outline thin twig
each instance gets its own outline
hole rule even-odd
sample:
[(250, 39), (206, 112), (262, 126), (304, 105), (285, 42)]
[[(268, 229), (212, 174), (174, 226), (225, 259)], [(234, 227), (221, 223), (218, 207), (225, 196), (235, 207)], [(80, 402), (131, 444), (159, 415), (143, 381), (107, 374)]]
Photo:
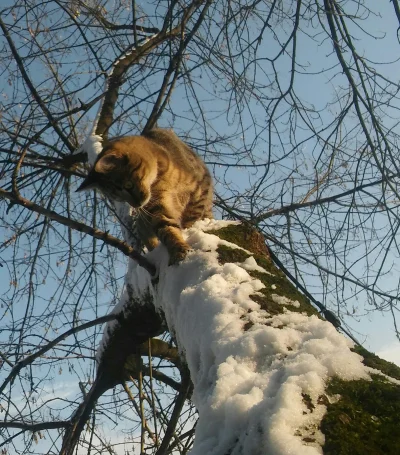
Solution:
[(284, 214), (296, 210), (319, 205), (322, 205), (326, 203), (335, 202), (344, 197), (350, 195), (354, 194), (363, 190), (367, 188), (382, 184), (382, 183), (391, 181), (393, 179), (399, 177), (399, 174), (393, 174), (380, 179), (379, 179), (369, 183), (359, 185), (347, 191), (328, 197), (315, 199), (315, 200), (303, 203), (294, 203), (278, 209), (273, 209), (267, 212), (256, 217), (252, 222), (257, 223), (273, 216)]
[(53, 340), (48, 343), (33, 354), (29, 355), (20, 361), (15, 364), (8, 376), (3, 383), (0, 388), (0, 394), (1, 394), (9, 382), (14, 380), (22, 368), (32, 363), (39, 357), (69, 336), (96, 325), (102, 324), (109, 321), (117, 318), (117, 314), (109, 314), (75, 327), (71, 328)]
[(176, 426), (178, 422), (181, 412), (188, 394), (191, 387), (191, 383), (190, 378), (188, 373), (182, 374), (181, 389), (177, 397), (173, 411), (168, 423), (163, 440), (160, 446), (155, 455), (166, 455), (168, 451), (169, 445), (171, 440), (174, 435)]
[[(129, 398), (138, 415), (140, 415), (140, 410), (132, 393), (129, 387), (126, 382), (123, 382), (123, 387)], [(145, 421), (145, 428), (151, 439), (156, 443), (157, 438), (153, 432), (149, 427), (147, 423), (147, 421)]]
[(27, 199), (4, 190), (0, 188), (0, 198), (2, 197), (10, 200), (15, 203), (24, 207), (31, 211), (38, 213), (71, 228), (89, 235), (102, 241), (120, 250), (122, 253), (136, 261), (141, 266), (147, 270), (152, 276), (155, 275), (156, 270), (155, 266), (148, 261), (139, 253), (131, 247), (125, 242), (103, 231), (91, 227), (82, 223), (72, 220), (53, 211), (45, 208)]
[(141, 429), (140, 448), (141, 446), (140, 455), (144, 455), (145, 451), (144, 449), (145, 439), (145, 430), (146, 422), (144, 410), (144, 406), (143, 383), (143, 376), (141, 356), (139, 352), (137, 355), (138, 375), (138, 381), (139, 401), (140, 409), (141, 425)]
[(154, 425), (155, 437), (156, 437), (154, 442), (155, 442), (156, 447), (158, 447), (158, 440), (157, 423), (156, 414), (155, 399), (155, 395), (153, 385), (153, 377), (152, 356), (152, 341), (149, 337), (148, 343), (148, 347), (149, 369), (150, 388), (151, 394), (151, 403), (152, 411), (154, 419)]

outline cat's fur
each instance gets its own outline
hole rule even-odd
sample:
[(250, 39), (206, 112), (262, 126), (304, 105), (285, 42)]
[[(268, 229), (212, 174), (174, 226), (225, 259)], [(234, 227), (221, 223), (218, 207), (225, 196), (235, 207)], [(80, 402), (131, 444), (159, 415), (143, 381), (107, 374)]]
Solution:
[(212, 218), (212, 202), (213, 190), (212, 179), (208, 170), (202, 160), (170, 130), (154, 129), (141, 136), (129, 136), (112, 139), (106, 144), (89, 174), (78, 190), (97, 188), (114, 200), (127, 202), (138, 211), (137, 227), (140, 238), (149, 249), (154, 249), (160, 239), (170, 252), (170, 265), (179, 262), (186, 256), (189, 246), (182, 237), (181, 229), (190, 227), (195, 221), (206, 218)]

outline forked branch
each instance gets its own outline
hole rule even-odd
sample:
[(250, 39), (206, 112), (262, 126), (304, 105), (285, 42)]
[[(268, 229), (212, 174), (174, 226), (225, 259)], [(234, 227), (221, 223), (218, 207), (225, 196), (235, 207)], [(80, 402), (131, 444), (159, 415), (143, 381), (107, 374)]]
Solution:
[(107, 80), (105, 93), (99, 114), (97, 123), (93, 130), (95, 135), (101, 136), (106, 141), (109, 129), (113, 122), (115, 105), (118, 99), (119, 90), (124, 81), (124, 76), (130, 67), (138, 63), (140, 59), (167, 40), (174, 38), (180, 34), (180, 25), (169, 30), (165, 27), (158, 33), (142, 41), (139, 46), (129, 51), (120, 58), (115, 61)]
[(0, 198), (6, 198), (14, 203), (22, 206), (29, 210), (40, 214), (52, 220), (56, 221), (77, 231), (82, 232), (100, 240), (120, 250), (124, 254), (137, 261), (139, 265), (146, 269), (151, 275), (155, 274), (156, 270), (155, 266), (148, 261), (138, 252), (126, 243), (118, 238), (96, 228), (93, 228), (83, 223), (78, 222), (61, 215), (58, 213), (41, 206), (19, 195), (17, 195), (12, 192), (8, 192), (0, 188)]

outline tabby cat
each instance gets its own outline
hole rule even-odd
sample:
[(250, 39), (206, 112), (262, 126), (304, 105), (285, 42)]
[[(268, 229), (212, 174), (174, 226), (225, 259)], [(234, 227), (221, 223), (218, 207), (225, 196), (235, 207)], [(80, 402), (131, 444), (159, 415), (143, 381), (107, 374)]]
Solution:
[(170, 256), (170, 264), (175, 264), (184, 259), (190, 247), (183, 239), (181, 229), (190, 227), (195, 221), (206, 218), (212, 218), (212, 204), (213, 190), (212, 179), (206, 166), (198, 156), (170, 130), (154, 129), (140, 136), (129, 136), (112, 139), (106, 144), (89, 174), (77, 191), (96, 188), (112, 199), (127, 202), (138, 211), (137, 231), (142, 241), (151, 251), (158, 243), (158, 238), (166, 246)]

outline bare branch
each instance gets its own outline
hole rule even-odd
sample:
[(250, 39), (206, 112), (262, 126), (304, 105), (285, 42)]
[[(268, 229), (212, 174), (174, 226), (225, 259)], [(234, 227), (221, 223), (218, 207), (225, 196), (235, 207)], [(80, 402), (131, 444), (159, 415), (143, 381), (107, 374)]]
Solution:
[(69, 426), (69, 421), (62, 421), (30, 423), (25, 422), (13, 421), (2, 421), (0, 424), (0, 428), (15, 428), (33, 432), (44, 430), (49, 430), (54, 429), (65, 428)]
[(70, 151), (74, 151), (74, 147), (59, 127), (56, 121), (37, 91), (28, 74), (25, 68), (25, 66), (15, 46), (6, 26), (0, 16), (0, 26), (7, 41), (9, 45), (11, 51), (20, 71), (25, 82), (29, 88), (32, 95), (45, 114), (50, 123), (59, 136)]
[(162, 442), (159, 448), (156, 453), (156, 455), (166, 455), (172, 438), (173, 438), (176, 426), (183, 407), (186, 399), (192, 387), (189, 374), (186, 372), (182, 377), (182, 384), (181, 389), (177, 397), (172, 415), (170, 419)]
[(178, 25), (168, 32), (166, 26), (158, 33), (151, 37), (146, 39), (140, 43), (139, 47), (131, 50), (126, 53), (119, 59), (115, 62), (112, 70), (107, 80), (107, 87), (95, 131), (95, 134), (101, 136), (106, 140), (108, 135), (108, 131), (113, 122), (114, 109), (118, 98), (119, 89), (124, 81), (124, 75), (131, 66), (138, 63), (140, 59), (167, 40), (175, 38), (179, 34), (180, 28)]
[(17, 196), (14, 194), (0, 189), (0, 196), (24, 207), (29, 210), (40, 214), (52, 220), (56, 221), (77, 231), (85, 233), (110, 245), (118, 249), (127, 256), (136, 261), (152, 275), (154, 275), (156, 270), (154, 266), (135, 250), (126, 243), (107, 233), (70, 219), (63, 216), (51, 210), (49, 210), (21, 196)]
[(13, 366), (11, 371), (0, 387), (0, 394), (2, 393), (7, 385), (15, 379), (21, 370), (23, 368), (33, 363), (36, 359), (40, 357), (55, 346), (68, 337), (81, 331), (87, 329), (96, 325), (99, 325), (117, 318), (117, 314), (109, 314), (83, 324), (79, 326), (73, 327), (42, 347), (36, 352), (26, 357)]

